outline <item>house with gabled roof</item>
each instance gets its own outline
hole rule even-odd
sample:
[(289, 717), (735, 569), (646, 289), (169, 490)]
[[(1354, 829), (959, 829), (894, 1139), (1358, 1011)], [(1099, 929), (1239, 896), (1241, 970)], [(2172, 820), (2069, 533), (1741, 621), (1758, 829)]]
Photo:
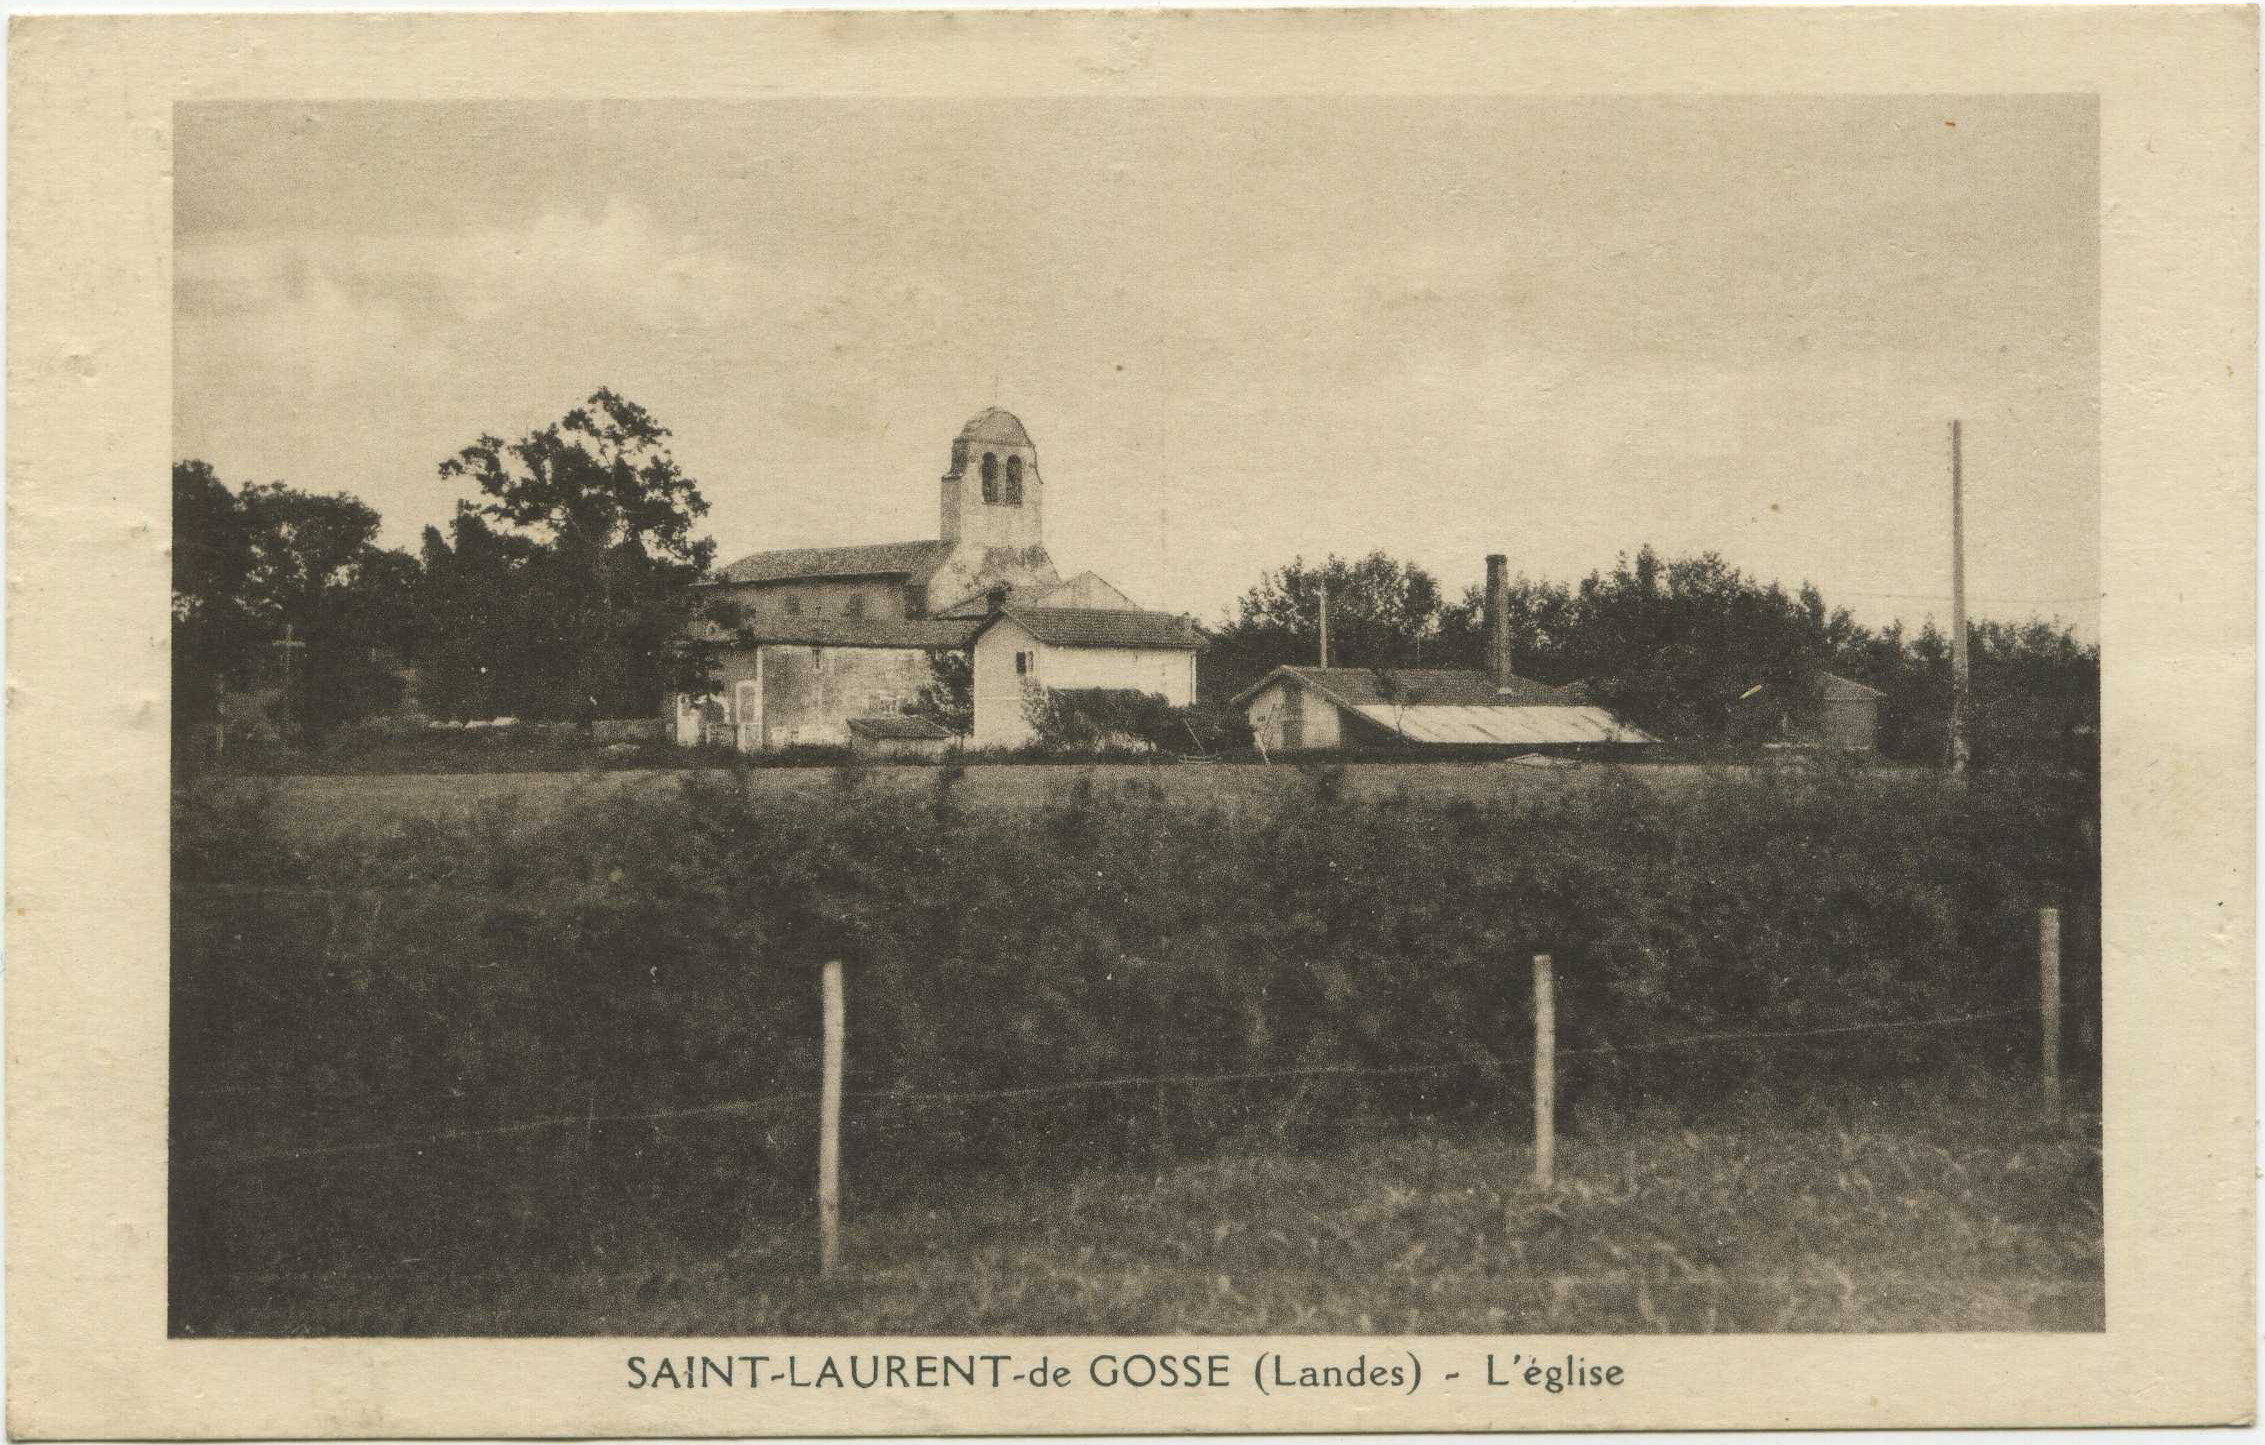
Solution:
[(1173, 706), (1186, 706), (1196, 699), (1199, 634), (1187, 617), (1140, 610), (1019, 605), (1001, 596), (996, 609), (980, 624), (973, 648), (973, 743), (986, 747), (1018, 747), (1035, 739), (1026, 705), (1039, 692), (1093, 689), (1138, 691), (1158, 695)]
[[(1044, 543), (1045, 485), (1035, 445), (1019, 418), (994, 406), (973, 418), (954, 436), (939, 493), (939, 535), (931, 540), (763, 551), (738, 558), (698, 584), (708, 611), (724, 619), (706, 624), (710, 639), (724, 643), (718, 696), (676, 699), (678, 738), (728, 741), (743, 751), (768, 751), (801, 745), (840, 745), (888, 731), (884, 728), (851, 729), (853, 719), (903, 717), (935, 680), (937, 655), (970, 650), (989, 621), (1010, 601), (1020, 610), (1146, 616), (1129, 597), (1089, 570), (1063, 581)], [(1135, 686), (1150, 672), (1125, 649), (1105, 653), (1117, 666), (1084, 667), (1108, 686)]]

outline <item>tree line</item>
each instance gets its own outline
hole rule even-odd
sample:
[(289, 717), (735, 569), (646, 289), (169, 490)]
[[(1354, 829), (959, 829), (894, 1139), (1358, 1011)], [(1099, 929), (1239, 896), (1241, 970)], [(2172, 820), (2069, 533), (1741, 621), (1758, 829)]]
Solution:
[(222, 717), (227, 692), (266, 691), (276, 696), (282, 728), (310, 737), (401, 705), (409, 668), (415, 671), (418, 709), (435, 716), (560, 720), (652, 715), (670, 690), (701, 688), (713, 672), (715, 644), (693, 633), (694, 582), (710, 567), (715, 543), (694, 531), (709, 504), (668, 452), (669, 431), (638, 404), (603, 388), (559, 419), (510, 441), (484, 434), (438, 465), (438, 481), (473, 493), (460, 499), (446, 528), (426, 527), (417, 553), (378, 546), (379, 513), (349, 493), (311, 493), (276, 482), (231, 488), (203, 460), (174, 464), (173, 659), (176, 739), (201, 740)]
[[(1750, 576), (1712, 552), (1669, 559), (1647, 545), (1573, 584), (1517, 576), (1508, 587), (1507, 618), (1514, 672), (1552, 686), (1582, 682), (1589, 699), (1659, 738), (1701, 747), (1749, 742), (1775, 722), (1741, 703), (1759, 686), (1782, 698), (1814, 697), (1824, 674), (1837, 675), (1882, 691), (1878, 748), (1889, 758), (1921, 764), (1944, 761), (1951, 688), (1951, 638), (1930, 619), (1913, 632), (1901, 622), (1867, 628), (1806, 582), (1794, 590)], [(1298, 560), (1265, 574), (1212, 632), (1201, 665), (1206, 697), (1228, 699), (1279, 665), (1319, 660), (1321, 594), (1326, 583), (1331, 665), (1387, 670), (1485, 667), (1484, 586), (1475, 582), (1453, 597), (1424, 568), (1374, 552), (1357, 559)], [(1976, 761), (2025, 760), (2096, 766), (2100, 653), (2061, 624), (2035, 619), (2017, 623), (1969, 620), (1970, 733)]]
[[(565, 720), (656, 715), (670, 693), (711, 691), (718, 653), (731, 627), (695, 628), (704, 611), (692, 586), (712, 565), (715, 543), (698, 531), (709, 503), (668, 451), (669, 430), (638, 404), (603, 388), (559, 419), (510, 441), (484, 434), (438, 464), (436, 481), (462, 492), (447, 527), (426, 527), (416, 553), (379, 546), (380, 515), (357, 497), (263, 482), (231, 488), (202, 460), (174, 464), (173, 643), (176, 742), (206, 748), (231, 693), (264, 693), (283, 728), (308, 738), (402, 706), (412, 672), (417, 710), (436, 717)], [(1712, 553), (1667, 559), (1648, 546), (1573, 584), (1520, 577), (1510, 585), (1507, 615), (1516, 672), (1541, 683), (1585, 682), (1590, 698), (1658, 737), (1696, 745), (1735, 742), (1752, 720), (1737, 704), (1759, 684), (1796, 697), (1829, 671), (1882, 691), (1880, 750), (1911, 762), (1941, 760), (1950, 693), (1949, 640), (1936, 626), (1865, 628), (1806, 583), (1793, 591), (1749, 576)], [(1475, 582), (1454, 596), (1421, 567), (1375, 552), (1357, 559), (1295, 560), (1262, 576), (1206, 634), (1199, 666), (1205, 701), (1216, 707), (1278, 665), (1316, 660), (1321, 586), (1327, 585), (1333, 664), (1390, 669), (1484, 666), (1484, 590)], [(1970, 625), (1975, 758), (2094, 750), (2099, 708), (2099, 652), (2056, 623)], [(965, 727), (965, 656), (944, 654), (931, 703)]]

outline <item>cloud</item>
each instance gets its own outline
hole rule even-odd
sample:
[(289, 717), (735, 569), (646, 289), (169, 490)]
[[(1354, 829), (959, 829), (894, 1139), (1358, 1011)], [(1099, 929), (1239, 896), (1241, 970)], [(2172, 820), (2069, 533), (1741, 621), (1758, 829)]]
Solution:
[(360, 235), (314, 230), (271, 233), (229, 232), (184, 241), (177, 256), (176, 299), (181, 318), (267, 316), (318, 328), (393, 317), (421, 326), (494, 324), (535, 313), (576, 312), (599, 320), (673, 328), (726, 324), (743, 303), (751, 278), (745, 265), (696, 237), (665, 232), (642, 209), (616, 197), (593, 217), (550, 211), (515, 226), (490, 226), (449, 234), (402, 232)]

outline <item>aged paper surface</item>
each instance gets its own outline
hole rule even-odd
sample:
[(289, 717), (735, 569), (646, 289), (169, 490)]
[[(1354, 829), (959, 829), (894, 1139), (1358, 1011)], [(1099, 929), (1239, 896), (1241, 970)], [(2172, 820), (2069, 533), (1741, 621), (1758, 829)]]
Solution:
[[(2253, 921), (2257, 78), (2255, 10), (2251, 8), (442, 16), (19, 20), (11, 26), (9, 802), (8, 1424), (26, 1438), (1109, 1432), (2068, 1425), (2239, 1422), (2253, 1412)], [(892, 215), (868, 174), (908, 160), (927, 111), (861, 131), (859, 105), (969, 102), (1051, 117), (1049, 134), (1141, 163), (1189, 137), (1171, 117), (1234, 102), (1251, 128), (1248, 188), (1293, 197), (1300, 164), (1423, 169), (1386, 140), (1452, 111), (1469, 147), (1500, 146), (1516, 126), (1626, 147), (1630, 114), (1719, 137), (1687, 151), (1694, 175), (1723, 164), (1722, 104), (1859, 136), (1866, 125), (2038, 116), (2097, 143), (2097, 180), (2007, 179), (2038, 210), (2097, 201), (2098, 229), (2055, 256), (2100, 278), (2033, 362), (2042, 374), (2097, 342), (2097, 448), (2081, 403), (2040, 468), (2098, 469), (2098, 495), (2029, 528), (2046, 581), (1996, 573), (2000, 591), (2051, 595), (2073, 574), (2099, 605), (2079, 620), (2100, 656), (2099, 1000), (2096, 1030), (2104, 1278), (2073, 1314), (1899, 1325), (1848, 1300), (1855, 1333), (1787, 1320), (1643, 1332), (1670, 1300), (1634, 1297), (1609, 1333), (1551, 1332), (1510, 1316), (1494, 1334), (1379, 1318), (1311, 1334), (844, 1336), (807, 1328), (703, 1338), (590, 1313), (547, 1327), (475, 1331), (261, 1324), (258, 1302), (168, 1291), (168, 1077), (188, 1036), (169, 1008), (169, 629), (169, 465), (208, 448), (224, 422), (257, 427), (260, 391), (210, 358), (323, 376), (329, 353), (266, 346), (255, 320), (203, 305), (255, 222), (226, 208), (256, 180), (264, 125), (438, 101), (477, 135), (512, 106), (590, 101), (578, 125), (660, 124), (655, 159), (734, 105), (808, 103), (839, 128), (849, 221), (909, 256), (992, 247), (1003, 272), (1028, 263), (1013, 223), (956, 235), (931, 214)], [(1216, 282), (1216, 327), (1179, 356), (1188, 373), (1108, 392), (1097, 409), (1187, 409), (1263, 432), (1272, 423), (1238, 403), (1237, 346), (1260, 329), (1322, 323), (1247, 314), (1272, 259), (1251, 253)], [(1344, 317), (1349, 346), (1389, 346), (1394, 305), (1417, 327), (1447, 327), (1466, 254), (1445, 238), (1415, 278), (1384, 281)], [(1143, 308), (1110, 280), (1112, 248), (1225, 243), (1177, 210), (1146, 232), (1090, 236), (1096, 370)], [(934, 307), (921, 265), (817, 275), (815, 288), (874, 285), (834, 319), (855, 338), (862, 307)], [(1264, 520), (1256, 491), (1221, 546), (1242, 575), (1329, 546)], [(1717, 299), (1759, 313), (1868, 261), (1851, 235), (1834, 252)], [(1343, 445), (1398, 427), (1419, 456), (1451, 432), (1457, 373), (1443, 370), (1437, 410), (1342, 416)], [(1022, 503), (1021, 423), (984, 410), (962, 436), (1008, 457), (984, 504)], [(351, 148), (325, 182), (379, 213), (417, 188)], [(1261, 1388), (1275, 1366), (1410, 1368), (1391, 1388)], [(693, 328), (707, 278), (693, 255), (655, 281), (655, 327)], [(1887, 293), (1873, 322), (1902, 360), (1928, 357), (1928, 314)], [(340, 474), (284, 477), (316, 492), (358, 489), (372, 453), (339, 412)], [(765, 1386), (679, 1388), (680, 1371), (762, 1354)], [(1132, 589), (1182, 608), (1184, 554), (1149, 552)], [(1579, 288), (1554, 319), (1565, 335), (1637, 323)], [(902, 354), (836, 361), (885, 404), (905, 386)], [(868, 441), (884, 429), (852, 399), (804, 428)], [(869, 1388), (801, 1388), (894, 1354), (907, 1375)], [(1169, 1357), (1201, 1385), (1139, 1383), (1122, 1368), (1126, 1356)], [(1788, 436), (1761, 422), (1693, 443), (1725, 457)], [(584, 196), (598, 255), (637, 220)], [(1693, 392), (1692, 427), (1767, 397)], [(1028, 359), (985, 357), (1002, 393), (1034, 388)], [(1517, 1382), (1541, 1358), (1584, 1375), (1559, 1393)], [(583, 243), (496, 228), (502, 253)], [(404, 341), (400, 365), (479, 382)], [(1283, 227), (1279, 269), (1325, 267)], [(316, 307), (357, 303), (299, 278), (291, 295)], [(470, 410), (456, 445), (515, 421)], [(1220, 1248), (1236, 1226), (1190, 1217), (1188, 1232)], [(1986, 212), (2019, 255), (2020, 206)], [(1558, 1165), (1592, 1203), (1575, 1136)], [(1587, 239), (1606, 255), (1622, 235), (1608, 210)], [(1382, 674), (1369, 708), (1414, 710)], [(1849, 540), (1875, 521), (1857, 504), (1834, 523)], [(192, 227), (204, 247), (193, 275), (174, 265)], [(472, 366), (536, 365), (499, 343)], [(1101, 198), (1095, 193), (1017, 198), (1072, 210)], [(182, 1327), (188, 1304), (218, 1311), (218, 1330)], [(1334, 504), (1388, 518), (1395, 494)], [(1568, 381), (1551, 406), (1613, 391)], [(1132, 505), (1102, 528), (1148, 525)]]

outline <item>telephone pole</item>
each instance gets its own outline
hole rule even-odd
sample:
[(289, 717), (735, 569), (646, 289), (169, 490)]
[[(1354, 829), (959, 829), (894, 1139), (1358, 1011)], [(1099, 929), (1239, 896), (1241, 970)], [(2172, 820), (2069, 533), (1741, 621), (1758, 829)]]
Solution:
[(1953, 778), (1964, 779), (1969, 761), (1968, 723), (1969, 685), (1963, 534), (1962, 432), (1960, 420), (1951, 421), (1952, 587), (1951, 691), (1949, 729), (1949, 768)]

